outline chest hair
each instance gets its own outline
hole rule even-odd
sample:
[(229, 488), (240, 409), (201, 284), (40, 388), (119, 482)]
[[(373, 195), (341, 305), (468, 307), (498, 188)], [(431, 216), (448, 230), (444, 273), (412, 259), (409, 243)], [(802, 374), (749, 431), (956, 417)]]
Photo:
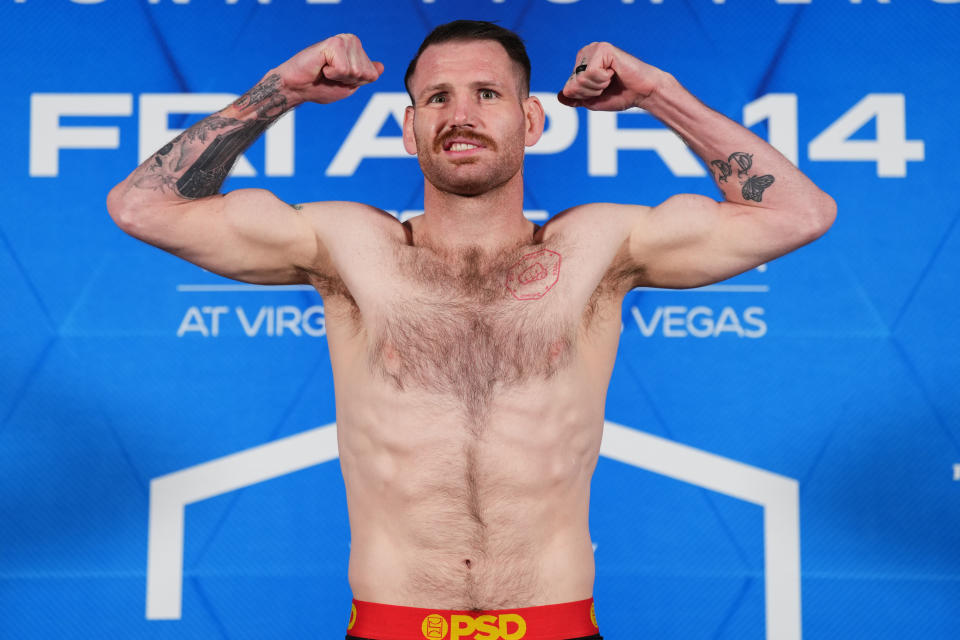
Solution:
[(396, 255), (399, 274), (407, 284), (388, 304), (389, 311), (372, 333), (369, 363), (373, 371), (400, 389), (417, 388), (456, 399), (471, 424), (481, 424), (496, 389), (518, 385), (533, 378), (549, 379), (568, 362), (576, 339), (577, 314), (563, 308), (561, 293), (565, 274), (561, 272), (554, 288), (538, 299), (517, 300), (506, 285), (508, 274), (521, 256), (542, 246), (513, 247), (488, 257), (473, 249), (442, 257), (427, 249), (406, 246)]

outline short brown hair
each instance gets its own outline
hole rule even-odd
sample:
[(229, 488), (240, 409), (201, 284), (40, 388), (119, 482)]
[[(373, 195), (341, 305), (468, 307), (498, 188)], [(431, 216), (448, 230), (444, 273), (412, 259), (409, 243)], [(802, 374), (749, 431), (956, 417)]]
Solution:
[(521, 88), (528, 96), (530, 87), (531, 64), (522, 39), (515, 33), (491, 22), (470, 20), (458, 20), (435, 27), (426, 37), (408, 67), (404, 79), (405, 87), (412, 100), (414, 99), (409, 84), (421, 55), (429, 46), (453, 41), (472, 40), (493, 40), (501, 44), (508, 55), (521, 69)]

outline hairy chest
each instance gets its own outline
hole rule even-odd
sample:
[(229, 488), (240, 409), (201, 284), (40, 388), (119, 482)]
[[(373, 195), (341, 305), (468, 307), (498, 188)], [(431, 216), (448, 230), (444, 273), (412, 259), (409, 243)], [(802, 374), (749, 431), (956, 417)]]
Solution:
[(419, 245), (394, 245), (381, 252), (343, 250), (338, 272), (345, 275), (314, 282), (326, 301), (332, 355), (346, 367), (361, 363), (369, 376), (402, 392), (418, 390), (450, 397), (470, 414), (483, 414), (496, 390), (537, 380), (548, 380), (580, 362), (585, 353), (593, 364), (599, 361), (591, 349), (614, 349), (619, 331), (619, 304), (633, 273), (623, 258), (623, 240), (613, 232), (604, 235), (572, 225), (578, 218), (566, 217), (543, 242), (513, 246), (493, 255), (467, 250), (451, 256)]
[(473, 253), (440, 259), (436, 254), (418, 247), (404, 247), (396, 256), (395, 286), (375, 318), (369, 319), (368, 364), (372, 373), (400, 390), (418, 389), (455, 398), (470, 415), (482, 416), (496, 390), (555, 376), (576, 361), (582, 337), (593, 321), (597, 306), (613, 291), (607, 276), (593, 274), (569, 247), (555, 243), (521, 246), (491, 257)]
[(394, 384), (398, 389), (417, 388), (452, 396), (468, 401), (484, 398), (499, 385), (518, 385), (534, 377), (549, 378), (567, 363), (575, 347), (576, 335), (569, 314), (558, 313), (545, 304), (539, 305), (541, 313), (519, 308), (509, 301), (484, 302), (465, 296), (451, 296), (441, 301), (429, 298), (422, 291), (393, 305), (391, 314), (373, 332), (369, 350), (369, 364), (373, 372)]

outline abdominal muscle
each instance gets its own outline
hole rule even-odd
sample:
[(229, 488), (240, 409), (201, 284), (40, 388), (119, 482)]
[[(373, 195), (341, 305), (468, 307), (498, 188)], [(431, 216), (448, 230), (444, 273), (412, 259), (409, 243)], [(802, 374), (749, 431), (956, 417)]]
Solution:
[(337, 386), (351, 391), (337, 397), (340, 457), (346, 488), (351, 527), (350, 582), (354, 597), (362, 601), (441, 609), (503, 609), (581, 600), (592, 596), (594, 565), (588, 525), (590, 478), (597, 462), (603, 419), (603, 391), (593, 393), (584, 368), (576, 361), (548, 380), (530, 380), (514, 388), (498, 390), (479, 429), (451, 399), (411, 388), (399, 394), (391, 385), (356, 368), (348, 374), (368, 378)]

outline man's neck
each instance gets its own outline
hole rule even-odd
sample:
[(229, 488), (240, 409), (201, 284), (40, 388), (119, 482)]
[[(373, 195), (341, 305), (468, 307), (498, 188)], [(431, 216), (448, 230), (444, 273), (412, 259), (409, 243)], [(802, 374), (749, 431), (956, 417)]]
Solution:
[(426, 244), (443, 251), (456, 252), (468, 248), (478, 248), (485, 253), (494, 253), (506, 247), (532, 241), (535, 225), (523, 216), (523, 188), (522, 177), (518, 176), (507, 183), (487, 193), (468, 197), (439, 191), (428, 182), (425, 183), (424, 214), (418, 233), (421, 239), (417, 244)]

